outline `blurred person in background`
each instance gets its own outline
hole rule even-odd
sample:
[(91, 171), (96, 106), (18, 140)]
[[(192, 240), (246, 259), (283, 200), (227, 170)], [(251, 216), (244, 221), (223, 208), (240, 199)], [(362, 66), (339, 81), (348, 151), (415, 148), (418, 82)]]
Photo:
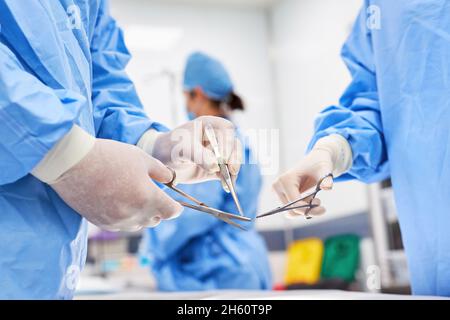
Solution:
[[(251, 231), (242, 231), (206, 214), (185, 209), (184, 214), (176, 220), (165, 221), (156, 228), (147, 230), (142, 243), (142, 252), (150, 264), (152, 272), (156, 279), (159, 290), (170, 291), (182, 291), (224, 289), (271, 289), (271, 276), (268, 260), (268, 255), (264, 242), (255, 229), (253, 223), (244, 225)], [(233, 85), (229, 76), (222, 63), (203, 53), (195, 52), (188, 57), (184, 75), (184, 86), (188, 115), (191, 120), (201, 116), (215, 116), (229, 119), (234, 111), (244, 111), (243, 101), (234, 93)], [(244, 163), (241, 167), (236, 184), (236, 189), (244, 214), (252, 219), (256, 216), (262, 180), (259, 167), (252, 159), (252, 152), (245, 143)], [(237, 210), (231, 194), (224, 192), (220, 181), (212, 181), (199, 184), (178, 186), (184, 191), (210, 206), (234, 214)], [(169, 189), (169, 195), (175, 199), (185, 200)], [(239, 138), (244, 142), (241, 134), (237, 131)]]

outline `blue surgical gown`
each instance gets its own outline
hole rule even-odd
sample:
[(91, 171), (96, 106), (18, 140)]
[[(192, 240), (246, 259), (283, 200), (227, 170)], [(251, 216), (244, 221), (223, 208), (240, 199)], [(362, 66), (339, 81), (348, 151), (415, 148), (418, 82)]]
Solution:
[(85, 262), (87, 237), (85, 220), (65, 204), (52, 189), (29, 174), (50, 149), (76, 124), (97, 137), (135, 144), (147, 129), (160, 126), (151, 122), (145, 115), (132, 83), (124, 71), (130, 56), (124, 44), (122, 33), (109, 14), (106, 0), (50, 0), (32, 1), (0, 0), (0, 238), (0, 299), (20, 298), (25, 299), (70, 299), (73, 295), (79, 274)]
[(374, 0), (366, 2), (342, 51), (342, 56), (352, 75), (352, 81), (340, 100), (340, 104), (326, 108), (317, 118), (314, 137), (310, 147), (321, 137), (334, 133), (340, 134), (348, 139), (353, 151), (353, 167), (342, 179), (356, 179), (369, 183), (391, 177), (405, 249), (407, 256), (413, 292), (417, 294), (450, 296), (450, 1), (426, 0), (413, 1), (405, 0)]
[[(250, 223), (243, 224), (250, 231), (243, 231), (227, 224), (207, 214), (185, 209), (182, 215), (175, 220), (163, 221), (158, 227), (147, 230), (142, 243), (141, 252), (149, 263), (153, 274), (156, 279), (159, 290), (168, 291), (193, 291), (223, 289), (270, 289), (272, 284), (267, 251), (263, 240)], [(236, 184), (236, 190), (244, 212), (247, 216), (254, 218), (257, 212), (257, 207), (261, 184), (261, 177), (258, 164), (250, 164), (247, 160), (241, 168)], [(198, 184), (179, 186), (186, 192), (210, 206), (227, 212), (236, 213), (237, 211), (231, 195), (224, 192), (219, 181), (211, 181)], [(174, 199), (186, 200), (171, 190), (166, 190)], [(252, 159), (250, 148), (245, 148), (245, 159)]]

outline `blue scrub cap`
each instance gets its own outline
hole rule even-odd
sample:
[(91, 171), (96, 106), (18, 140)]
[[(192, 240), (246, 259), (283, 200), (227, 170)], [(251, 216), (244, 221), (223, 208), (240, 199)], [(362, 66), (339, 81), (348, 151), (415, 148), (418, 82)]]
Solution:
[(201, 52), (193, 52), (188, 58), (184, 74), (184, 89), (187, 91), (191, 91), (197, 87), (200, 87), (209, 98), (220, 101), (225, 101), (233, 91), (233, 85), (228, 73), (221, 62)]

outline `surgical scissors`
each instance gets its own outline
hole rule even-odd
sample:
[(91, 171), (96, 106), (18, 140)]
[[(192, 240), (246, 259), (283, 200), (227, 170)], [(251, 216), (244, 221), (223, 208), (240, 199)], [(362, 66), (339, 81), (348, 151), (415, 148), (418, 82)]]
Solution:
[[(309, 212), (318, 205), (311, 204), (317, 195), (322, 189), (322, 184), (325, 180), (329, 178), (333, 178), (333, 174), (329, 174), (319, 180), (314, 191), (306, 196), (302, 196), (299, 198), (284, 205), (265, 213), (259, 215), (255, 218), (260, 218), (269, 216), (274, 215), (281, 212), (289, 211), (297, 209), (302, 209), (307, 208), (305, 215), (306, 219), (310, 219), (312, 218), (309, 214)], [(299, 202), (305, 202), (309, 197), (310, 199), (306, 205), (293, 206)]]
[(173, 179), (169, 182), (164, 185), (176, 192), (185, 198), (195, 203), (197, 205), (190, 204), (186, 202), (182, 201), (176, 201), (183, 206), (191, 209), (209, 214), (223, 221), (228, 224), (240, 229), (246, 231), (246, 229), (234, 221), (235, 220), (246, 222), (250, 222), (252, 220), (249, 218), (229, 213), (216, 209), (212, 208), (208, 206), (203, 202), (197, 199), (178, 188), (174, 184), (176, 177), (176, 173), (173, 169), (169, 168), (173, 174)]
[(225, 160), (222, 156), (219, 147), (218, 143), (213, 127), (209, 123), (205, 125), (205, 133), (210, 143), (214, 153), (217, 160), (221, 175), (225, 183), (228, 190), (231, 194), (240, 215), (244, 217), (244, 214), (240, 204), (232, 178), (229, 169), (228, 165)]

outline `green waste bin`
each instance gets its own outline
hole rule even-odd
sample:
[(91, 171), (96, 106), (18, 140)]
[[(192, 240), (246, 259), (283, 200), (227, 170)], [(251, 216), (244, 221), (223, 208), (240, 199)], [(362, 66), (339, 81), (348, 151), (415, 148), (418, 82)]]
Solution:
[(350, 282), (354, 281), (356, 272), (359, 265), (359, 237), (355, 235), (340, 235), (328, 238), (325, 242), (324, 247), (324, 251), (321, 274), (321, 279), (341, 279)]

